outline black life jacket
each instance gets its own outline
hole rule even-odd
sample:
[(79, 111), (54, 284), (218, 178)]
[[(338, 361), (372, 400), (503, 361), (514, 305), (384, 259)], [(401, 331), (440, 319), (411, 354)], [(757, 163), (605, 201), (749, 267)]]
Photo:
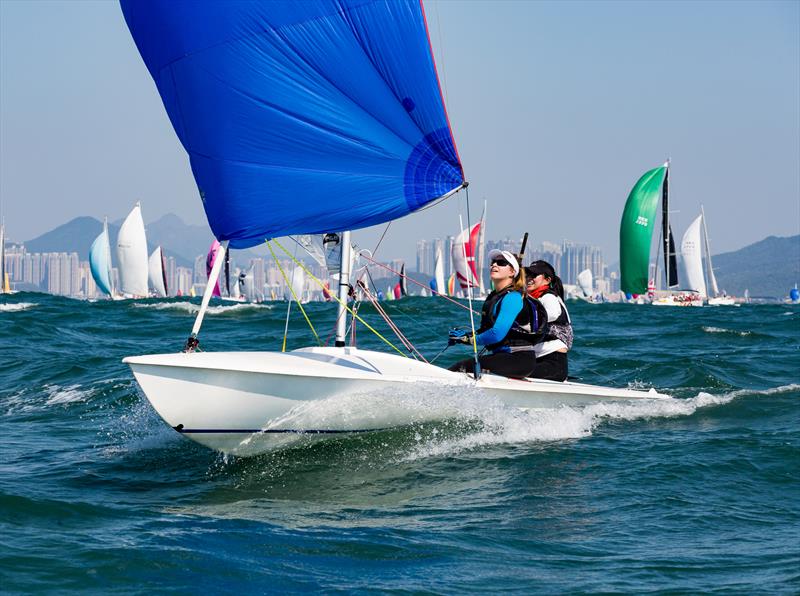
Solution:
[[(502, 341), (485, 346), (492, 351), (507, 345), (512, 352), (530, 350), (534, 344), (539, 343), (545, 337), (547, 330), (547, 314), (545, 308), (539, 301), (523, 294), (523, 306), (514, 321), (511, 328)], [(492, 291), (483, 303), (481, 323), (478, 333), (482, 333), (493, 327), (497, 317), (497, 313), (500, 303), (505, 296), (513, 290), (513, 286), (509, 286), (499, 291)]]

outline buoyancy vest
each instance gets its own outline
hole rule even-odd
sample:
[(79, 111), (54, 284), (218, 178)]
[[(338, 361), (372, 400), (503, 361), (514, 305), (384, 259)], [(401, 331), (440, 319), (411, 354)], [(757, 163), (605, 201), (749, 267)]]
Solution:
[[(533, 350), (533, 345), (543, 340), (547, 331), (547, 314), (543, 305), (539, 301), (523, 294), (523, 306), (514, 321), (511, 328), (502, 341), (486, 346), (490, 350), (494, 351), (502, 347), (507, 346), (511, 352)], [(509, 286), (498, 292), (492, 290), (483, 303), (481, 323), (478, 333), (486, 331), (494, 326), (501, 301), (509, 293), (513, 290), (513, 286)]]
[(560, 340), (564, 343), (568, 350), (572, 347), (574, 336), (570, 318), (565, 304), (559, 295), (553, 289), (549, 288), (545, 293), (554, 295), (560, 304), (561, 312), (559, 316), (553, 321), (548, 321), (547, 333), (541, 337), (540, 341)]

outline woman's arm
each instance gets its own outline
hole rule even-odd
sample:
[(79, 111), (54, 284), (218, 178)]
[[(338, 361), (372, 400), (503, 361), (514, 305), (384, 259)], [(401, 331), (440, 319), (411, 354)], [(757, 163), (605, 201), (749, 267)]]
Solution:
[(494, 324), (490, 329), (476, 336), (476, 342), (485, 345), (489, 345), (497, 343), (501, 341), (505, 338), (512, 326), (514, 321), (522, 308), (522, 297), (519, 292), (513, 291), (505, 295), (498, 306), (499, 311)]

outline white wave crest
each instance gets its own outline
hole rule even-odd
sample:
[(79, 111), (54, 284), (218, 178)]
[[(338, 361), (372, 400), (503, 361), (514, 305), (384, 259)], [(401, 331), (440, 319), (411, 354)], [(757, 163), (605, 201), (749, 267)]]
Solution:
[(702, 330), (707, 333), (717, 333), (732, 334), (742, 336), (747, 336), (753, 333), (750, 331), (741, 331), (722, 328), (711, 326), (702, 326)]
[[(209, 306), (206, 312), (207, 315), (215, 315), (226, 314), (234, 312), (245, 312), (249, 310), (271, 309), (275, 307), (271, 304), (255, 303), (237, 303), (229, 305), (217, 305)], [(159, 302), (155, 303), (133, 303), (134, 308), (143, 308), (159, 310), (172, 310), (195, 314), (199, 311), (200, 305), (188, 302)]]
[(90, 396), (90, 391), (81, 389), (80, 385), (72, 385), (65, 387), (61, 387), (57, 385), (45, 385), (43, 388), (47, 394), (46, 405), (55, 405), (86, 401)]
[(30, 303), (23, 302), (19, 303), (0, 304), (0, 312), (15, 312), (29, 309), (37, 306), (37, 303)]

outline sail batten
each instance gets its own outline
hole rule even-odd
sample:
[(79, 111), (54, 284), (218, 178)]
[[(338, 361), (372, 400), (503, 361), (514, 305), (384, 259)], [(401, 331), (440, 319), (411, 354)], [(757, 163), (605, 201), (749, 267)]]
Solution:
[(300, 3), (280, 0), (224, 4), (207, 0), (160, 2), (156, 0), (121, 0), (122, 10), (137, 47), (154, 80), (174, 129), (187, 152), (211, 229), (217, 239), (230, 241), (230, 248), (248, 248), (271, 237), (292, 234), (312, 234), (370, 226), (406, 215), (462, 187), (464, 177), (442, 98), (420, 0), (320, 0)]

